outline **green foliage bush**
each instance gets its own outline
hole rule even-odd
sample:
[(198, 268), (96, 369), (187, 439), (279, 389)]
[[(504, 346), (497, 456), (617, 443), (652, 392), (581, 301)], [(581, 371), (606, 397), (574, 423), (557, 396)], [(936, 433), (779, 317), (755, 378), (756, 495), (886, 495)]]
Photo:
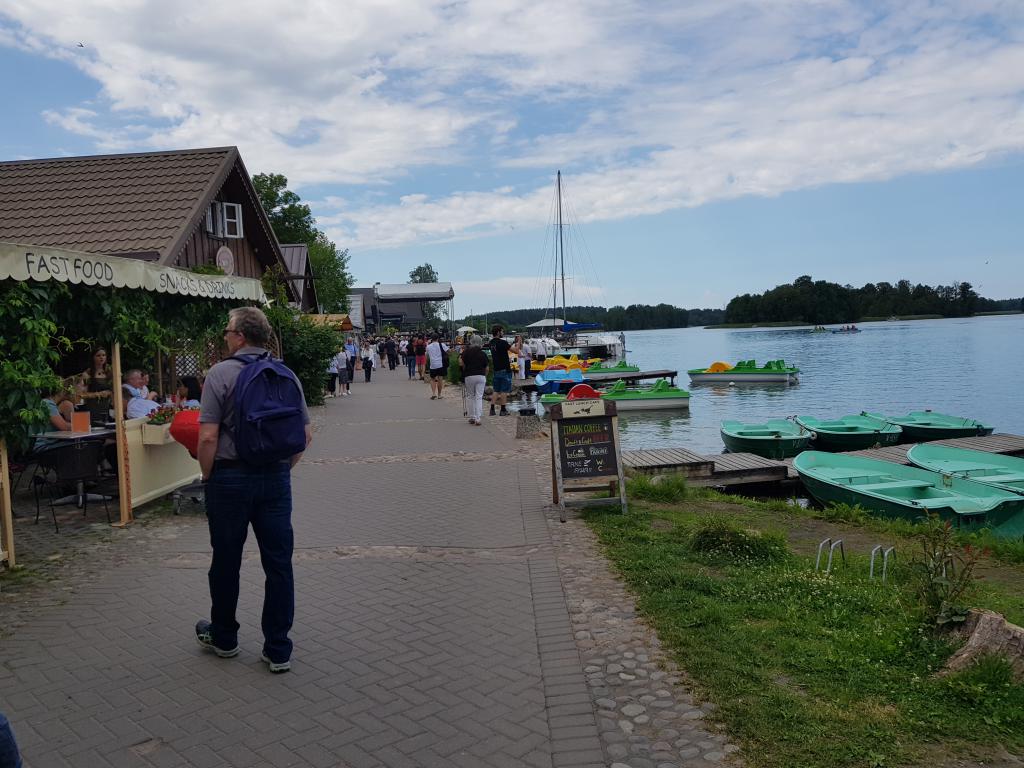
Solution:
[(779, 562), (787, 557), (787, 548), (784, 536), (777, 534), (743, 529), (726, 519), (718, 517), (708, 517), (691, 533), (690, 544), (694, 551), (702, 553), (756, 562)]

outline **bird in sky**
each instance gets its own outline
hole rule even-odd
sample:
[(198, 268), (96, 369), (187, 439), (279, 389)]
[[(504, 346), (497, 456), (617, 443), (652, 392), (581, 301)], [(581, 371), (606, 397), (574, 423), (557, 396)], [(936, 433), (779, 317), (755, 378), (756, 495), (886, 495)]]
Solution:
[(82, 42), (78, 42), (77, 45), (77, 47), (84, 48), (85, 46)]

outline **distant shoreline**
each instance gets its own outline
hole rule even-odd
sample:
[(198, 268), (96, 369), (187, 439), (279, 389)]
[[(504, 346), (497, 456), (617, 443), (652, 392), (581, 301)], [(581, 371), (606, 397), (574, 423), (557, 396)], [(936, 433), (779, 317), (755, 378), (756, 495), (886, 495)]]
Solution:
[[(712, 330), (723, 329), (777, 328), (790, 327), (813, 327), (813, 324), (802, 321), (779, 321), (760, 323), (728, 323), (702, 326), (703, 328)], [(946, 318), (940, 315), (929, 314), (925, 315), (913, 315), (895, 316), (891, 321), (903, 321), (945, 319), (965, 319), (952, 317)], [(997, 311), (978, 312), (968, 317), (976, 317), (1010, 315), (1018, 315), (1024, 313), (1020, 310), (1003, 310)], [(867, 317), (857, 321), (856, 324), (883, 322), (888, 322), (891, 318), (877, 317)], [(831, 323), (826, 325), (844, 325)]]

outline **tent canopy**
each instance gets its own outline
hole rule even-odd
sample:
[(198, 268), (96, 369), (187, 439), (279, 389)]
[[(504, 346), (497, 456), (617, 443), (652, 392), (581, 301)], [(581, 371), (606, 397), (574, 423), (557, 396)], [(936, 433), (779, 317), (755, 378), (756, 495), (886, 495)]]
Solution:
[(374, 289), (375, 298), (379, 301), (448, 301), (454, 298), (454, 291), (451, 283), (447, 282), (439, 283), (375, 284)]
[(260, 280), (222, 275), (205, 275), (134, 259), (29, 245), (0, 243), (0, 279), (47, 281), (56, 280), (67, 283), (147, 290), (155, 292), (223, 299), (241, 299), (267, 304)]

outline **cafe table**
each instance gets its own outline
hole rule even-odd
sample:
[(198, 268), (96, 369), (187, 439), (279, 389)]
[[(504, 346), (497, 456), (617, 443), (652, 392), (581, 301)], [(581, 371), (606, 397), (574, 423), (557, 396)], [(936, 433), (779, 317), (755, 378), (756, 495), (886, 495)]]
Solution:
[[(105, 440), (117, 434), (114, 428), (102, 427), (94, 427), (87, 431), (50, 431), (36, 435), (37, 438), (66, 441), (74, 443), (89, 440)], [(74, 503), (78, 508), (82, 508), (86, 497), (84, 481), (79, 480), (77, 486), (77, 490), (75, 494), (63, 497), (54, 501), (54, 506), (60, 506)], [(102, 501), (111, 498), (96, 494), (88, 494), (88, 501)]]

